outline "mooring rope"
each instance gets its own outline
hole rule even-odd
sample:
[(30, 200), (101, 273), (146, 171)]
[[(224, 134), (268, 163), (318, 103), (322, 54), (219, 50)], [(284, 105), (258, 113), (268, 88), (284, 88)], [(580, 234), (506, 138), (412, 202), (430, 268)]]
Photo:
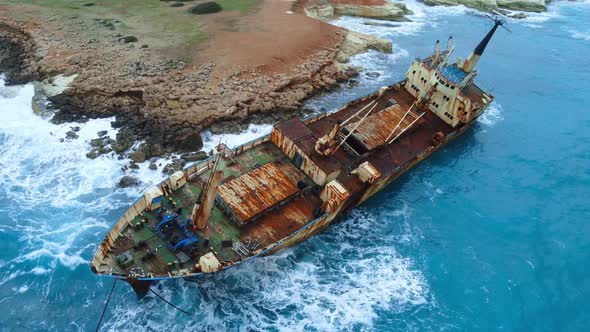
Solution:
[(106, 312), (107, 309), (113, 293), (115, 288), (115, 286), (118, 280), (116, 277), (111, 288), (109, 295), (105, 304), (101, 315), (97, 325), (96, 328), (96, 332), (98, 332), (102, 321)]
[[(103, 310), (95, 330), (97, 332), (99, 331), (101, 324), (113, 294), (116, 284), (118, 280), (119, 279), (115, 278), (111, 289), (108, 297), (103, 308)], [(147, 289), (152, 293), (158, 298), (166, 303), (175, 309), (185, 314), (190, 316), (191, 314), (188, 312), (180, 308), (164, 298), (150, 287), (150, 288)]]
[(172, 303), (165, 299), (160, 295), (156, 292), (150, 287), (149, 290), (151, 292), (157, 297), (172, 307), (181, 312), (185, 314), (190, 316), (191, 314), (188, 312), (178, 307)]

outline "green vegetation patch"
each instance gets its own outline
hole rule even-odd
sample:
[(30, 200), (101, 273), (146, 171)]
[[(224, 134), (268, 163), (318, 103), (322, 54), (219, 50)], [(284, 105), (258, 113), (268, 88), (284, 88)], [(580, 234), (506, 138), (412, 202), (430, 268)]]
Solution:
[(257, 4), (258, 4), (259, 0), (218, 0), (217, 3), (220, 4), (223, 10), (232, 11), (238, 11), (242, 13), (246, 13), (255, 9)]

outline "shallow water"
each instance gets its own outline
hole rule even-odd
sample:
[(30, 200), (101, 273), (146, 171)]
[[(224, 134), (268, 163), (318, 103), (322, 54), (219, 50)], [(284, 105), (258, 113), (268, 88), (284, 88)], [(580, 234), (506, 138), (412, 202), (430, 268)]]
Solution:
[[(199, 282), (164, 282), (157, 286), (162, 295), (194, 314), (188, 318), (150, 295), (138, 301), (128, 286), (119, 283), (102, 327), (106, 330), (396, 330), (584, 330), (590, 322), (587, 298), (590, 294), (590, 278), (585, 267), (590, 260), (590, 201), (590, 82), (590, 29), (590, 3), (556, 2), (548, 13), (509, 23), (512, 34), (499, 29), (480, 62), (478, 82), (496, 95), (496, 101), (470, 132), (455, 140), (333, 227), (298, 246), (271, 257), (259, 259), (223, 273), (202, 278)], [(30, 104), (33, 88), (29, 86), (0, 88), (0, 300), (1, 330), (94, 330), (112, 281), (92, 275), (87, 263), (110, 226), (148, 185), (162, 179), (161, 173), (148, 170), (146, 162), (138, 172), (144, 181), (140, 188), (122, 190), (116, 187), (124, 161), (108, 155), (93, 161), (84, 157), (88, 142), (100, 130), (109, 129), (109, 118), (81, 124), (80, 139), (59, 143), (71, 125), (56, 126), (32, 114)], [(342, 18), (336, 24), (394, 39), (394, 55), (371, 52), (354, 58), (353, 63), (366, 67), (357, 88), (343, 88), (308, 102), (311, 107), (333, 110), (344, 103), (402, 78), (412, 58), (429, 54), (435, 41), (453, 33), (458, 56), (466, 57), (492, 24), (462, 7), (430, 8), (411, 2), (415, 21), (396, 28), (366, 26), (363, 19)], [(233, 146), (269, 131), (270, 126), (254, 127), (245, 135), (224, 137)], [(206, 144), (213, 145), (221, 138), (208, 136)]]

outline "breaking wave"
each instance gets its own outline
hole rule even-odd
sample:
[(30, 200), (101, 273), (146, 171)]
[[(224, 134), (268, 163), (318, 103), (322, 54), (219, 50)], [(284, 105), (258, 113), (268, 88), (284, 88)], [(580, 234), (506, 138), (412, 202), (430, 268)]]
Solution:
[(504, 119), (503, 114), (504, 112), (502, 106), (496, 102), (493, 102), (484, 112), (477, 120), (480, 123), (489, 126), (493, 126)]
[(590, 32), (581, 32), (577, 30), (573, 29), (568, 30), (573, 38), (582, 40), (586, 41), (590, 41)]
[(258, 125), (254, 124), (250, 124), (248, 129), (237, 134), (212, 134), (209, 129), (202, 131), (203, 145), (203, 150), (209, 152), (219, 143), (223, 143), (232, 148), (236, 147), (270, 133), (272, 130), (272, 124), (262, 124)]
[(383, 21), (364, 18), (344, 16), (329, 23), (355, 31), (383, 38), (390, 38), (391, 36), (408, 35), (416, 35), (428, 27), (433, 28), (437, 27), (441, 18), (445, 17), (461, 15), (471, 12), (477, 11), (466, 7), (462, 5), (456, 6), (428, 6), (418, 1), (404, 1), (404, 3), (414, 14), (406, 16), (411, 20), (407, 22), (393, 22), (383, 25)]
[[(105, 130), (110, 137), (115, 137), (117, 131), (111, 128), (112, 118), (91, 120), (85, 123), (55, 125), (33, 112), (31, 105), (34, 89), (32, 84), (21, 86), (4, 86), (4, 80), (0, 77), (0, 179), (0, 195), (9, 204), (6, 214), (10, 219), (3, 222), (0, 232), (3, 236), (17, 236), (19, 247), (5, 263), (5, 269), (0, 275), (0, 283), (8, 282), (23, 272), (43, 276), (60, 266), (71, 269), (86, 264), (94, 249), (97, 233), (103, 234), (119, 215), (114, 213), (109, 219), (104, 218), (105, 211), (121, 210), (147, 186), (160, 180), (163, 176), (159, 172), (149, 171), (146, 165), (141, 165), (138, 175), (144, 183), (143, 187), (131, 189), (117, 189), (118, 180), (123, 174), (121, 167), (129, 160), (120, 160), (114, 155), (103, 155), (93, 161), (84, 156), (89, 149), (89, 141), (97, 136), (97, 132)], [(35, 265), (27, 272), (13, 269), (15, 264)], [(65, 135), (75, 127), (77, 139), (67, 139)]]

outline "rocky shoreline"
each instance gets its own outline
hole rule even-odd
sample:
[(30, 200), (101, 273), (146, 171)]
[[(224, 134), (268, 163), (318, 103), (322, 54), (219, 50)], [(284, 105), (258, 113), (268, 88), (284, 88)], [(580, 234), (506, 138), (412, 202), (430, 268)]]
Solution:
[[(35, 109), (43, 113), (52, 113), (51, 121), (58, 124), (82, 122), (94, 118), (116, 117), (112, 127), (119, 129), (117, 137), (103, 137), (99, 135), (90, 144), (89, 159), (112, 152), (132, 159), (128, 168), (133, 169), (136, 163), (174, 153), (184, 154), (185, 158), (164, 170), (170, 172), (184, 166), (204, 146), (199, 132), (208, 127), (215, 133), (241, 131), (246, 123), (272, 123), (301, 112), (302, 101), (319, 92), (327, 90), (357, 74), (357, 69), (346, 64), (350, 56), (365, 51), (370, 48), (391, 53), (391, 42), (339, 29), (335, 34), (337, 40), (329, 42), (324, 49), (286, 73), (265, 73), (258, 70), (235, 71), (218, 74), (214, 62), (191, 66), (180, 59), (157, 57), (145, 47), (136, 47), (137, 38), (123, 38), (113, 32), (112, 23), (98, 20), (91, 21), (71, 18), (72, 22), (50, 27), (23, 20), (16, 20), (0, 15), (0, 71), (4, 73), (8, 84), (36, 83)], [(73, 30), (90, 27), (90, 32), (81, 37)], [(70, 77), (64, 86), (57, 88), (55, 82)], [(76, 139), (76, 132), (72, 130), (65, 139)], [(58, 18), (48, 18), (49, 25)], [(203, 153), (198, 153), (198, 158), (204, 158)]]
[[(46, 112), (45, 105), (49, 109), (54, 123), (75, 123), (94, 118), (116, 117), (112, 127), (119, 129), (117, 137), (109, 137), (97, 132), (97, 138), (91, 141), (87, 157), (95, 158), (103, 154), (112, 153), (132, 159), (127, 169), (137, 168), (137, 164), (166, 155), (179, 154), (164, 171), (169, 173), (181, 168), (187, 162), (206, 158), (206, 153), (198, 151), (204, 146), (199, 132), (208, 127), (213, 133), (240, 132), (250, 123), (272, 123), (294, 115), (309, 115), (301, 107), (304, 100), (322, 91), (326, 91), (356, 75), (358, 70), (346, 64), (351, 56), (372, 49), (391, 53), (392, 42), (334, 27), (332, 36), (320, 50), (288, 70), (270, 71), (263, 66), (258, 68), (229, 68), (214, 62), (192, 63), (181, 58), (161, 55), (135, 36), (121, 34), (123, 23), (115, 19), (86, 18), (81, 15), (66, 18), (49, 14), (36, 21), (0, 14), (0, 71), (5, 74), (8, 84), (36, 82), (35, 110)], [(353, 1), (349, 0), (299, 0), (292, 5), (292, 10), (316, 19), (327, 20), (342, 15), (360, 16), (391, 21), (405, 21), (411, 12), (403, 3), (378, 0)], [(544, 0), (476, 0), (423, 0), (428, 5), (463, 5), (488, 11), (504, 8), (535, 11), (546, 9)], [(73, 126), (66, 139), (75, 139), (76, 134)]]

